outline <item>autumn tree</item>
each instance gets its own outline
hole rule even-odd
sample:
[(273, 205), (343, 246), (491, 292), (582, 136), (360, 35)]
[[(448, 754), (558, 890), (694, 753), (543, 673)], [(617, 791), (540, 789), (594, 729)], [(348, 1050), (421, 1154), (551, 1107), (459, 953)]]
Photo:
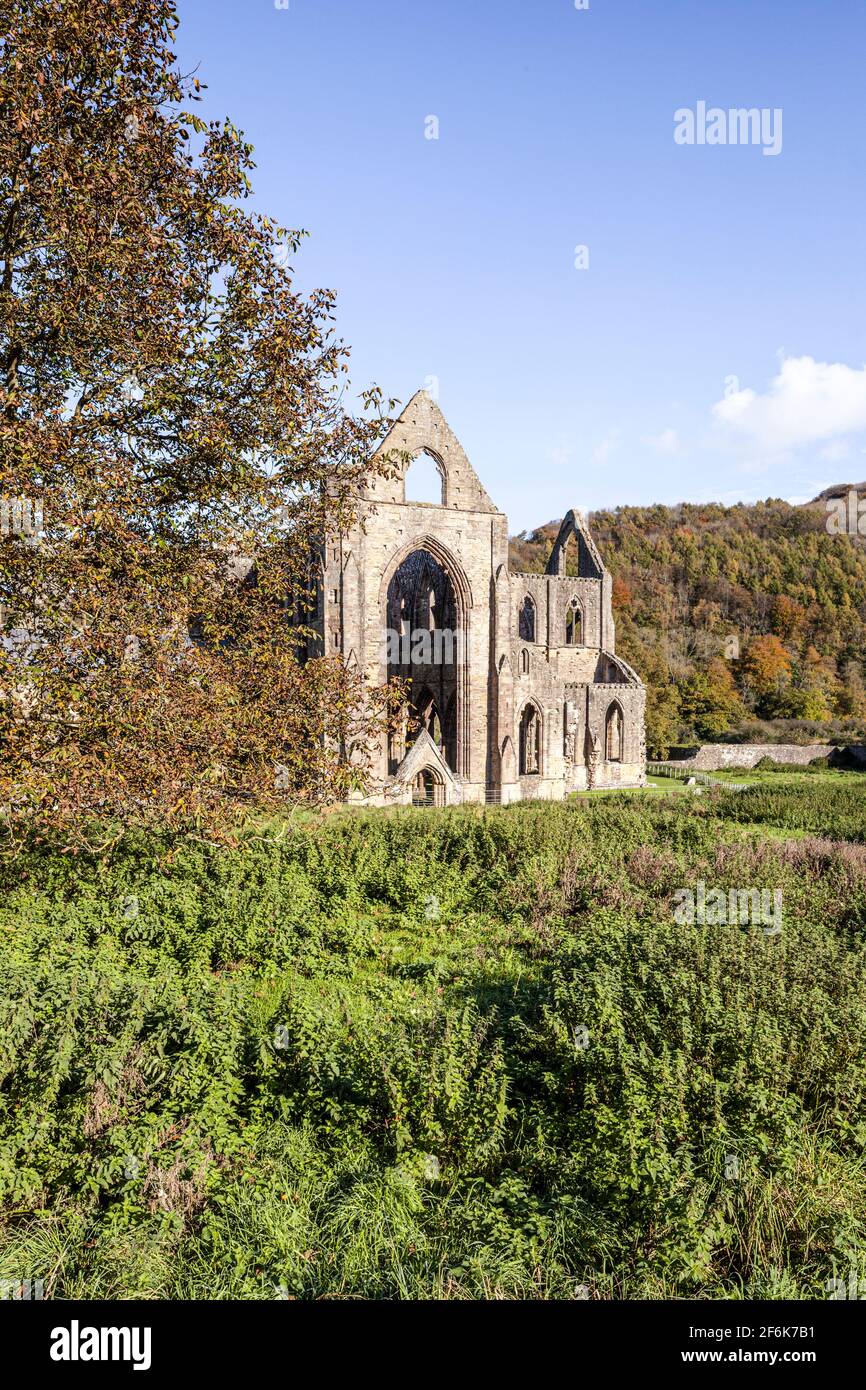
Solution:
[(845, 666), (841, 688), (837, 696), (837, 701), (842, 714), (862, 719), (866, 718), (866, 682), (864, 678), (862, 663), (851, 659)]
[(718, 603), (704, 599), (700, 599), (694, 605), (691, 611), (691, 620), (693, 625), (711, 631), (717, 630), (722, 619), (721, 607)]
[(633, 593), (627, 582), (614, 576), (612, 588), (612, 605), (614, 612), (620, 613), (629, 609), (633, 601)]
[(753, 694), (760, 709), (772, 717), (778, 712), (781, 694), (791, 679), (792, 667), (790, 655), (776, 634), (765, 634), (756, 637), (750, 642), (743, 663), (743, 673), (746, 686)]
[(681, 689), (680, 711), (683, 721), (694, 730), (699, 739), (711, 739), (734, 728), (746, 712), (735, 683), (729, 663), (718, 657), (690, 676)]
[(4, 637), (0, 661), (1, 798), (10, 824), (34, 814), (76, 828), (94, 811), (118, 818), (221, 815), (226, 802), (266, 802), (285, 794), (328, 800), (360, 784), (388, 702), (331, 658), (302, 659), (314, 610), (318, 546), (348, 524), (389, 404), (371, 389), (355, 417), (345, 408), (347, 353), (334, 332), (334, 292), (296, 293), (290, 264), (303, 237), (250, 209), (252, 150), (231, 123), (204, 122), (194, 109), (200, 83), (179, 73), (172, 45), (177, 16), (170, 0), (0, 0), (0, 486), (2, 498), (22, 498), (42, 520), (41, 536), (8, 534), (0, 542)]
[(824, 721), (830, 718), (840, 690), (840, 682), (814, 646), (809, 646), (801, 659), (795, 663), (791, 686), (786, 693), (786, 710), (791, 716), (816, 721)]
[(802, 635), (805, 629), (807, 621), (807, 613), (801, 604), (784, 594), (779, 594), (774, 599), (772, 624), (774, 632), (784, 641), (797, 641)]

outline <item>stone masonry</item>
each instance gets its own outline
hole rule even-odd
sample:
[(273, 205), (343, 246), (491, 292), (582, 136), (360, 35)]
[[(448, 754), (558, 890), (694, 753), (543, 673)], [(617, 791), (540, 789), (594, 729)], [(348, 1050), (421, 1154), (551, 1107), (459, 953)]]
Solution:
[(349, 533), (326, 543), (317, 621), (322, 650), (340, 653), (377, 685), (396, 675), (409, 682), (417, 729), (410, 724), (381, 746), (367, 803), (514, 801), (527, 798), (560, 799), (573, 790), (641, 785), (645, 782), (644, 687), (636, 673), (616, 655), (610, 579), (580, 513), (568, 511), (543, 575), (509, 572), (507, 517), (494, 506), (437, 405), (423, 390), (414, 396), (381, 445), (381, 451), (430, 456), (441, 478), (441, 504), (406, 502), (405, 469), (390, 477), (373, 476), (364, 494), (359, 522)]

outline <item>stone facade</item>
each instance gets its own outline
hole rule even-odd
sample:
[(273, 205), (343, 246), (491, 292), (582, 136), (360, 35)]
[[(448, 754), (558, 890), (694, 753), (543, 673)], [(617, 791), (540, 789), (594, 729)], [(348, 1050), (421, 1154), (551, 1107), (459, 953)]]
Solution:
[[(611, 600), (612, 583), (579, 512), (566, 515), (544, 575), (509, 572), (507, 518), (495, 507), (435, 402), (423, 391), (414, 396), (381, 446), (381, 452), (430, 456), (441, 478), (441, 504), (406, 502), (405, 469), (373, 476), (364, 494), (359, 522), (348, 534), (326, 542), (317, 623), (323, 650), (341, 654), (377, 685), (396, 675), (409, 681), (420, 734), (408, 727), (381, 747), (367, 801), (374, 804), (430, 800), (438, 803), (559, 799), (574, 790), (640, 785), (645, 781), (644, 688), (636, 673), (616, 655)], [(577, 562), (567, 574), (569, 548)]]

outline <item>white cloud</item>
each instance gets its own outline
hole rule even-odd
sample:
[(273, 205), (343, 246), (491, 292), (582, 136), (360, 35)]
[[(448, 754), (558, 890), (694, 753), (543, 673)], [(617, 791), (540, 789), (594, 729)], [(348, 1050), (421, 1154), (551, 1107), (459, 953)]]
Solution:
[(595, 464), (602, 465), (606, 462), (610, 455), (616, 448), (619, 442), (620, 432), (619, 428), (612, 428), (607, 433), (593, 451), (592, 459)]
[(856, 370), (843, 363), (820, 363), (809, 357), (786, 357), (766, 392), (758, 393), (749, 388), (733, 391), (712, 406), (714, 420), (765, 450), (776, 451), (795, 448), (822, 440), (838, 440), (847, 435), (866, 430), (866, 366)]
[(831, 462), (837, 462), (849, 458), (852, 452), (851, 444), (848, 440), (844, 440), (835, 441), (825, 446), (820, 450), (819, 457), (823, 460)]
[(672, 428), (664, 429), (658, 436), (644, 436), (641, 442), (660, 453), (673, 454), (679, 451), (680, 443), (677, 431)]
[(549, 460), (556, 468), (565, 468), (573, 458), (574, 454), (574, 447), (562, 440), (550, 449), (548, 456)]

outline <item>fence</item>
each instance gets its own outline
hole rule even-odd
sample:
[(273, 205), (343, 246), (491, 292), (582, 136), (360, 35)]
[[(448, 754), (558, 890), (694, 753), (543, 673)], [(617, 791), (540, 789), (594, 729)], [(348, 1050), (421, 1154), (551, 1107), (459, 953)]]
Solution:
[(737, 791), (744, 790), (750, 784), (743, 782), (730, 782), (723, 779), (714, 777), (705, 772), (691, 768), (686, 764), (671, 762), (648, 762), (646, 766), (648, 775), (663, 777), (667, 777), (673, 780), (689, 781), (693, 780), (696, 784), (708, 787), (718, 786), (730, 790)]

